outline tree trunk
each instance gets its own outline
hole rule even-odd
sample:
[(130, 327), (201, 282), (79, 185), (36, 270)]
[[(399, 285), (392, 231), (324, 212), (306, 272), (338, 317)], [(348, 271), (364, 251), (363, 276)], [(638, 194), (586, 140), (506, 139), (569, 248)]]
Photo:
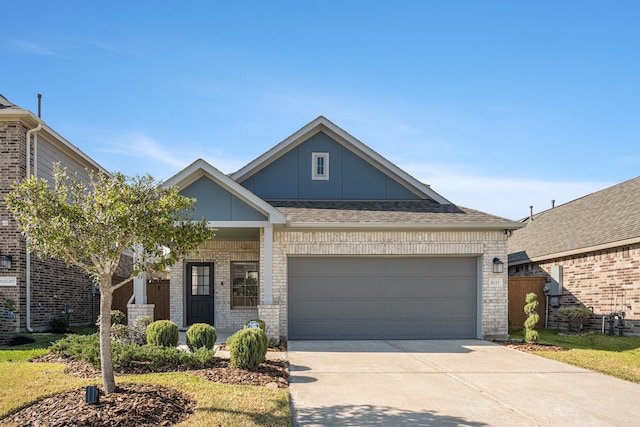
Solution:
[(111, 327), (111, 310), (113, 295), (113, 290), (111, 287), (111, 277), (101, 279), (100, 285), (100, 352), (101, 368), (103, 383), (105, 394), (109, 394), (115, 392), (116, 388), (113, 368), (110, 333)]

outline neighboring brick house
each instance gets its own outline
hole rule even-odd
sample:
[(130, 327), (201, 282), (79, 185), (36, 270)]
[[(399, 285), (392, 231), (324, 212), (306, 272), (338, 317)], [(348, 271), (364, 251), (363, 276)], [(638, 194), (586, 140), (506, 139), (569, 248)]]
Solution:
[(86, 324), (95, 322), (99, 297), (92, 294), (92, 278), (56, 259), (41, 260), (38, 256), (27, 255), (25, 239), (21, 234), (13, 217), (8, 211), (4, 199), (12, 184), (20, 181), (29, 175), (47, 178), (51, 177), (53, 163), (57, 162), (83, 177), (87, 177), (87, 169), (96, 171), (103, 170), (99, 165), (31, 112), (14, 105), (0, 94), (0, 258), (6, 260), (10, 257), (11, 267), (7, 269), (0, 266), (0, 304), (6, 299), (11, 299), (17, 303), (14, 325), (21, 330), (48, 330), (52, 318), (63, 317), (65, 309), (72, 310), (69, 317), (71, 324)]
[(238, 171), (227, 176), (200, 158), (164, 183), (178, 186), (181, 194), (198, 199), (194, 219), (205, 217), (217, 231), (215, 238), (171, 268), (171, 317), (182, 329), (195, 322), (207, 322), (221, 329), (236, 329), (253, 317), (265, 320), (269, 337), (295, 339), (364, 339), (507, 338), (507, 274), (501, 268), (507, 257), (507, 234), (523, 224), (455, 205), (325, 118), (319, 117)]
[[(537, 214), (528, 219), (526, 227), (513, 232), (509, 240), (509, 276), (540, 276), (545, 278), (549, 289), (548, 320), (549, 327), (567, 326), (557, 315), (559, 307), (582, 305), (593, 309), (594, 314), (586, 327), (591, 330), (601, 331), (604, 317), (614, 312), (625, 312), (625, 333), (640, 334), (640, 177), (638, 177)], [(561, 283), (562, 291), (554, 292), (554, 283)], [(608, 333), (608, 323), (605, 327)]]

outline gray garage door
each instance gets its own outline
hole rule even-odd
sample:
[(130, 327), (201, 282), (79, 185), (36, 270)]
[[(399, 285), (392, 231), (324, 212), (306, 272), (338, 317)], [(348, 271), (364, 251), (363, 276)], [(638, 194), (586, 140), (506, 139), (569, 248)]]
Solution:
[(307, 258), (289, 258), (288, 271), (288, 293), (289, 339), (426, 339), (475, 338), (477, 322), (477, 258), (387, 258), (369, 257)]

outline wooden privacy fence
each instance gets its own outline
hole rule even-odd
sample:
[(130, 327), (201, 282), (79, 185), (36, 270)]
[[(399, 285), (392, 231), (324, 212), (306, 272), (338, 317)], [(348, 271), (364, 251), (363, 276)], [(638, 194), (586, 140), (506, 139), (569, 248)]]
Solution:
[[(147, 282), (147, 304), (155, 304), (154, 313), (154, 320), (168, 320), (170, 316), (169, 313), (169, 280), (155, 280)], [(128, 315), (127, 304), (133, 293), (133, 280), (126, 284), (114, 292), (112, 306), (112, 310), (119, 310)], [(114, 276), (114, 284), (119, 279)]]
[(536, 310), (540, 318), (536, 328), (540, 328), (544, 326), (545, 297), (543, 289), (545, 282), (545, 277), (528, 276), (526, 277), (508, 277), (508, 314), (512, 329), (522, 329), (526, 318), (524, 311), (524, 307), (526, 303), (526, 295), (532, 292), (536, 294), (539, 303)]

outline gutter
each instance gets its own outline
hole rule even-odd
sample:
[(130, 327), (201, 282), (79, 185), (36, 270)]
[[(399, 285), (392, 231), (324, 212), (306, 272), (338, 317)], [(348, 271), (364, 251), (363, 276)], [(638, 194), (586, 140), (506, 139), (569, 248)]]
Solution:
[[(25, 291), (26, 295), (26, 327), (27, 331), (34, 332), (31, 326), (31, 253), (26, 246), (26, 274), (25, 281), (26, 287)], [(31, 137), (34, 133), (34, 158), (37, 159), (37, 132), (42, 129), (42, 123), (40, 122), (36, 127), (27, 131), (26, 136), (26, 179), (31, 178)], [(37, 164), (34, 164), (34, 169), (37, 169)]]
[(500, 230), (509, 231), (518, 229), (523, 227), (527, 224), (522, 224), (504, 221), (506, 222), (487, 222), (465, 223), (392, 223), (370, 222), (292, 222), (289, 226), (293, 229), (364, 229), (407, 230), (422, 230), (426, 231), (433, 230)]

